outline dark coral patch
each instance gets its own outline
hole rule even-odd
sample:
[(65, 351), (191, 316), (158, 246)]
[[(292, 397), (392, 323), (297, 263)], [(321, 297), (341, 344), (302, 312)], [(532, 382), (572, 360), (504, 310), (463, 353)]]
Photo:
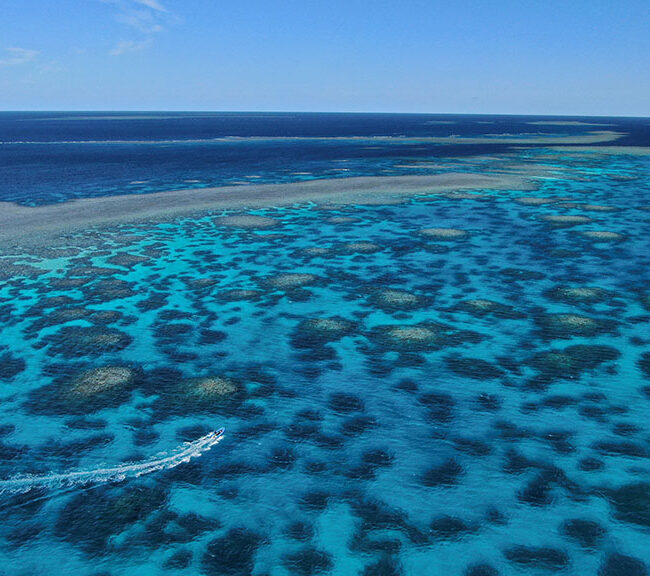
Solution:
[(321, 277), (308, 273), (290, 272), (288, 273), (283, 273), (273, 276), (267, 277), (262, 280), (262, 284), (272, 290), (289, 292), (298, 291), (306, 286), (308, 286), (322, 283), (323, 279)]
[[(81, 548), (90, 555), (102, 554), (106, 551), (111, 537), (119, 534), (133, 524), (144, 519), (164, 505), (167, 498), (165, 492), (157, 488), (141, 487), (131, 487), (116, 494), (106, 491), (83, 492), (73, 498), (61, 511), (54, 528), (56, 535)], [(92, 525), (92, 530), (87, 529)]]
[(430, 298), (421, 294), (395, 289), (380, 289), (372, 292), (368, 298), (368, 302), (375, 307), (388, 312), (403, 311), (413, 310), (427, 306), (430, 302)]
[(334, 393), (330, 396), (328, 404), (332, 411), (342, 414), (347, 414), (353, 412), (363, 411), (364, 405), (361, 399), (357, 395), (346, 393)]
[(499, 572), (492, 566), (488, 564), (476, 564), (467, 568), (463, 576), (499, 576)]
[(127, 252), (121, 252), (116, 254), (107, 260), (108, 263), (118, 266), (124, 267), (129, 269), (139, 264), (149, 262), (150, 258)]
[(379, 425), (377, 419), (371, 416), (363, 415), (358, 415), (346, 419), (341, 426), (341, 433), (346, 436), (351, 436), (355, 437), (375, 428)]
[(129, 399), (134, 389), (141, 385), (143, 381), (143, 374), (140, 369), (119, 365), (107, 365), (79, 372), (71, 376), (64, 375), (56, 379), (54, 383), (35, 390), (29, 393), (27, 404), (31, 411), (39, 413), (76, 414), (85, 414), (107, 408), (118, 406)]
[[(362, 576), (401, 576), (402, 572), (399, 562), (392, 556), (386, 554), (377, 561), (366, 566), (362, 572)], [(382, 547), (382, 551), (385, 551), (385, 547)]]
[(525, 503), (535, 506), (548, 506), (553, 500), (551, 491), (554, 485), (554, 479), (552, 473), (548, 471), (542, 471), (535, 475), (518, 494), (519, 500)]
[(54, 312), (59, 309), (63, 309), (66, 307), (71, 307), (79, 304), (79, 301), (66, 295), (62, 295), (60, 296), (49, 296), (41, 298), (25, 312), (25, 316), (29, 317), (34, 316), (39, 317), (44, 315), (45, 310), (51, 310)]
[(461, 452), (475, 457), (479, 457), (489, 455), (492, 451), (490, 444), (476, 438), (459, 437), (454, 439), (454, 444), (457, 450)]
[(0, 380), (7, 381), (11, 380), (26, 369), (26, 364), (24, 360), (15, 356), (9, 352), (6, 352), (0, 355)]
[(587, 457), (579, 460), (579, 466), (580, 470), (589, 472), (602, 470), (604, 467), (604, 463), (600, 460), (596, 458), (592, 457)]
[(212, 413), (228, 411), (232, 411), (240, 407), (247, 395), (245, 388), (239, 381), (224, 375), (213, 375), (190, 378), (183, 378), (172, 370), (167, 378), (164, 374), (159, 374), (157, 378), (150, 380), (149, 385), (152, 391), (158, 395), (154, 405), (161, 415), (186, 414), (199, 412)]
[(437, 539), (452, 540), (457, 540), (469, 534), (476, 532), (479, 528), (474, 524), (468, 524), (463, 520), (453, 516), (446, 515), (437, 518), (432, 521), (430, 525), (430, 531), (433, 537)]
[(427, 408), (428, 417), (435, 422), (441, 424), (449, 423), (453, 418), (453, 413), (455, 402), (452, 396), (448, 394), (439, 392), (429, 392), (418, 397), (418, 402)]
[(163, 568), (171, 570), (181, 570), (187, 568), (191, 564), (192, 558), (192, 552), (188, 550), (182, 549), (175, 552), (165, 560), (163, 564)]
[(538, 462), (527, 457), (523, 454), (514, 449), (509, 449), (506, 453), (503, 468), (504, 472), (511, 474), (520, 474), (528, 469), (541, 467)]
[(26, 332), (30, 335), (37, 335), (43, 328), (80, 320), (89, 319), (93, 311), (86, 308), (78, 306), (67, 306), (56, 308), (47, 314), (39, 315), (35, 321), (31, 324)]
[(267, 471), (288, 470), (292, 468), (297, 458), (295, 451), (289, 447), (278, 447), (273, 450), (269, 456), (267, 462)]
[(611, 296), (607, 291), (599, 287), (587, 286), (575, 286), (561, 285), (545, 292), (544, 296), (551, 300), (573, 304), (590, 304), (600, 302)]
[(530, 365), (537, 370), (544, 376), (550, 379), (574, 378), (579, 376), (582, 372), (595, 369), (603, 363), (619, 359), (620, 353), (616, 348), (604, 345), (575, 345), (560, 349), (554, 349), (537, 354), (529, 361)]
[(286, 436), (291, 439), (297, 441), (314, 440), (320, 435), (320, 425), (315, 422), (293, 422), (284, 429)]
[(229, 290), (223, 290), (218, 292), (217, 297), (220, 301), (225, 303), (230, 302), (250, 301), (251, 302), (260, 300), (264, 292), (258, 290), (244, 289), (231, 289)]
[(379, 553), (386, 554), (398, 554), (402, 546), (401, 540), (397, 538), (381, 537), (373, 537), (373, 531), (366, 526), (355, 533), (349, 544), (349, 549), (354, 552), (360, 552), (366, 554), (375, 554)]
[(437, 466), (434, 466), (424, 473), (421, 480), (423, 485), (429, 487), (444, 487), (456, 485), (464, 471), (461, 465), (455, 459), (450, 459)]
[(326, 509), (330, 498), (330, 493), (319, 491), (314, 491), (306, 494), (301, 498), (300, 503), (301, 508), (312, 511), (322, 511)]
[[(94, 303), (99, 303), (110, 302), (114, 300), (131, 298), (137, 294), (135, 284), (116, 278), (103, 278), (98, 281), (84, 287), (83, 290), (86, 301)], [(112, 274), (118, 270), (111, 269)]]
[(545, 278), (545, 274), (535, 271), (526, 269), (514, 268), (507, 268), (500, 271), (500, 275), (509, 280), (516, 281), (524, 281), (541, 280)]
[(608, 492), (608, 497), (614, 508), (617, 518), (623, 521), (639, 525), (646, 527), (650, 527), (650, 483), (646, 482), (638, 482), (640, 483), (629, 484)]
[(227, 335), (224, 331), (208, 329), (203, 329), (200, 333), (200, 343), (203, 344), (210, 345), (215, 344), (221, 342), (226, 339)]
[(260, 535), (244, 528), (233, 528), (225, 535), (209, 542), (207, 550), (202, 559), (202, 567), (204, 572), (210, 576), (219, 576), (223, 575), (234, 576), (253, 573), (255, 555), (263, 540)]
[(392, 465), (394, 458), (392, 455), (381, 449), (375, 449), (364, 452), (362, 456), (361, 463), (357, 466), (351, 468), (345, 472), (346, 476), (362, 480), (374, 478), (377, 471), (382, 468), (389, 467)]
[(485, 380), (497, 378), (503, 376), (504, 372), (494, 364), (478, 358), (466, 357), (458, 355), (450, 356), (445, 359), (447, 365), (452, 371), (460, 376), (474, 379)]
[(81, 356), (95, 356), (107, 353), (120, 351), (128, 347), (132, 342), (132, 337), (116, 329), (97, 327), (64, 326), (57, 332), (42, 339), (42, 344), (49, 345), (48, 355), (60, 355), (66, 358), (75, 358)]
[(567, 567), (570, 561), (569, 557), (564, 551), (550, 547), (538, 547), (518, 545), (507, 549), (504, 552), (505, 557), (512, 563), (555, 571), (561, 570)]
[(519, 319), (525, 317), (523, 313), (508, 305), (490, 300), (484, 299), (471, 299), (462, 301), (452, 309), (465, 312), (475, 317), (480, 318), (490, 315), (502, 319)]
[(149, 296), (142, 300), (137, 303), (137, 308), (142, 312), (147, 312), (159, 309), (163, 307), (167, 304), (167, 296), (163, 293), (154, 291), (149, 294)]
[(16, 526), (5, 534), (6, 539), (12, 548), (18, 548), (29, 545), (34, 541), (45, 531), (45, 527), (36, 523), (21, 523), (20, 525)]
[(599, 334), (616, 332), (616, 322), (609, 320), (599, 319), (573, 313), (563, 313), (561, 314), (547, 314), (536, 317), (536, 322), (540, 330), (542, 337), (549, 339), (559, 339), (563, 338), (568, 339), (575, 336), (588, 337), (592, 337)]
[(484, 411), (495, 412), (500, 410), (502, 402), (500, 397), (496, 395), (488, 393), (480, 393), (476, 398), (476, 403), (479, 409)]
[(646, 564), (637, 558), (617, 553), (611, 553), (599, 567), (598, 576), (648, 576), (648, 571)]
[(353, 333), (355, 328), (355, 323), (340, 317), (336, 316), (334, 317), (312, 318), (304, 320), (294, 331), (291, 338), (291, 345), (295, 348), (302, 349), (317, 348), (327, 343), (336, 341), (344, 337)]
[(52, 440), (41, 446), (37, 451), (46, 457), (61, 459), (69, 462), (82, 456), (84, 452), (92, 450), (98, 447), (106, 448), (114, 439), (113, 434), (100, 433), (84, 437), (81, 439), (64, 441), (56, 440)]
[(417, 324), (397, 324), (377, 326), (372, 329), (369, 334), (370, 339), (382, 347), (390, 350), (411, 352), (418, 351), (433, 351), (449, 346), (453, 346), (465, 343), (477, 343), (483, 338), (475, 332), (459, 330), (447, 325), (428, 322), (422, 322)]
[(333, 562), (331, 557), (328, 553), (313, 547), (307, 547), (295, 553), (290, 554), (285, 557), (284, 563), (292, 574), (297, 574), (300, 576), (310, 576), (329, 571), (333, 566)]
[(592, 447), (603, 454), (627, 456), (644, 458), (648, 456), (648, 449), (642, 444), (627, 440), (601, 440), (594, 443)]
[(578, 518), (576, 519), (569, 519), (564, 522), (561, 527), (561, 531), (567, 536), (577, 541), (582, 547), (591, 549), (596, 547), (607, 532), (600, 524), (594, 521)]
[(287, 529), (286, 532), (289, 537), (296, 540), (305, 542), (310, 540), (314, 535), (315, 531), (312, 525), (301, 521), (297, 521), (290, 524)]
[(646, 378), (650, 378), (650, 352), (646, 352), (641, 355), (638, 363), (639, 367)]
[(400, 510), (391, 507), (381, 500), (360, 500), (355, 497), (351, 503), (353, 509), (356, 514), (362, 521), (362, 531), (379, 530), (402, 530), (408, 528), (407, 518), (406, 514)]

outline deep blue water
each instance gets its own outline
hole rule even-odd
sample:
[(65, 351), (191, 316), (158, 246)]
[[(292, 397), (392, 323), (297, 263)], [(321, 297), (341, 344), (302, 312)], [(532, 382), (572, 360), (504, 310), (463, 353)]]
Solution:
[[(509, 153), (509, 158), (557, 168), (535, 191), (476, 191), (474, 196), (435, 195), (389, 206), (307, 206), (255, 211), (256, 219), (222, 219), (223, 214), (113, 228), (67, 237), (50, 245), (3, 254), (0, 264), (0, 574), (15, 575), (398, 575), (467, 576), (505, 575), (638, 576), (650, 571), (650, 155), (561, 153), (534, 147)], [(339, 162), (356, 166), (349, 172), (380, 175), (416, 157), (397, 144), (376, 157), (353, 144), (237, 144), (133, 145), (138, 159), (126, 167), (109, 154), (130, 158), (128, 145), (3, 145), (0, 154), (16, 163), (2, 166), (2, 195), (28, 204), (63, 201), (75, 196), (124, 192), (120, 181), (148, 169), (154, 190), (178, 185), (184, 162), (201, 156), (203, 182), (222, 182), (220, 169), (238, 179), (247, 171), (277, 181), (284, 158), (322, 178)], [(162, 123), (75, 120), (51, 129), (34, 121), (19, 135), (16, 116), (3, 116), (3, 132), (15, 140), (109, 138), (195, 139), (260, 133), (371, 134), (460, 133), (448, 125), (422, 125), (423, 117), (346, 117), (292, 119), (233, 116)], [(445, 148), (416, 158), (455, 166), (466, 161), (475, 170), (504, 167), (501, 147), (485, 146), (492, 155), (479, 163)], [(200, 438), (219, 426), (227, 427), (224, 440), (205, 451)], [(227, 151), (240, 159), (211, 171), (209, 159)], [(266, 149), (268, 172), (255, 165), (255, 146)], [(471, 118), (459, 119), (468, 129), (494, 133)], [(521, 119), (497, 119), (521, 134)], [(559, 134), (593, 127), (551, 127)], [(643, 121), (620, 120), (642, 133)], [(9, 185), (12, 173), (28, 187)], [(31, 172), (50, 175), (37, 183)]]
[[(57, 202), (75, 198), (236, 184), (290, 181), (365, 175), (414, 173), (412, 167), (402, 167), (414, 161), (433, 160), (438, 166), (421, 168), (420, 173), (446, 171), (450, 159), (474, 155), (507, 152), (513, 147), (508, 144), (475, 144), (455, 145), (408, 141), (414, 138), (456, 136), (466, 138), (497, 134), (521, 135), (540, 134), (581, 134), (596, 130), (612, 130), (627, 134), (619, 143), (626, 145), (650, 145), (650, 122), (646, 119), (588, 118), (571, 119), (585, 124), (565, 126), (536, 124), (541, 121), (566, 121), (566, 118), (507, 116), (406, 115), (392, 114), (260, 114), (80, 113), (44, 113), (0, 113), (0, 199), (30, 205)], [(394, 137), (393, 141), (377, 141), (372, 138), (384, 136)], [(261, 142), (254, 137), (277, 138)], [(355, 136), (355, 141), (336, 139)], [(302, 140), (319, 137), (326, 140)]]

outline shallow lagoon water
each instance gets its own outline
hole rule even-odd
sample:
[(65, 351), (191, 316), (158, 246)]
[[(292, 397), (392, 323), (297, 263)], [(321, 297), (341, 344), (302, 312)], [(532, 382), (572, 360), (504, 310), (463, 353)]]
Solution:
[[(373, 575), (646, 574), (650, 567), (650, 431), (647, 417), (650, 406), (648, 192), (648, 173), (649, 157), (595, 155), (587, 158), (540, 151), (521, 153), (531, 160), (557, 163), (558, 177), (546, 177), (534, 192), (487, 191), (474, 197), (448, 195), (420, 196), (404, 204), (380, 206), (301, 206), (255, 211), (256, 218), (220, 219), (227, 214), (109, 229), (66, 238), (63, 244), (3, 257), (1, 298), (0, 479), (94, 469), (147, 460), (224, 425), (227, 434), (217, 446), (190, 462), (142, 477), (76, 486), (47, 485), (20, 492), (5, 485), (1, 495), (0, 574), (358, 574)], [(585, 231), (614, 231), (618, 237), (586, 237)], [(431, 229), (462, 230), (465, 235), (421, 233)], [(524, 196), (547, 199), (526, 204)]]

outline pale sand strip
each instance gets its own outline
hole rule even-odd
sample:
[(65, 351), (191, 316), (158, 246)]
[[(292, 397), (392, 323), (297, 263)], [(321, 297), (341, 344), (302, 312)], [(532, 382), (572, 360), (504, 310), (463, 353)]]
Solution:
[(150, 145), (173, 144), (218, 143), (284, 142), (336, 142), (357, 143), (362, 146), (391, 144), (402, 145), (430, 144), (453, 145), (501, 144), (514, 145), (581, 145), (612, 142), (626, 135), (625, 133), (606, 130), (588, 132), (580, 135), (560, 135), (533, 133), (517, 134), (490, 134), (475, 137), (447, 136), (429, 136), (417, 137), (395, 136), (340, 136), (336, 137), (304, 136), (229, 136), (206, 139), (170, 140), (95, 140), (73, 141), (48, 141), (0, 142), (0, 144), (13, 145), (17, 144), (28, 145), (60, 145), (64, 144), (107, 145)]
[(650, 156), (650, 147), (634, 146), (623, 146), (609, 145), (607, 146), (595, 146), (591, 147), (575, 146), (549, 146), (548, 149), (554, 151), (565, 153), (565, 155), (597, 155), (618, 155), (641, 156)]
[(516, 190), (534, 189), (535, 185), (528, 179), (517, 175), (462, 173), (447, 173), (436, 175), (385, 177), (362, 177), (320, 180), (282, 184), (267, 184), (179, 190), (138, 195), (126, 195), (81, 199), (58, 204), (34, 207), (27, 207), (5, 202), (0, 204), (0, 246), (46, 245), (57, 236), (109, 225), (134, 223), (146, 221), (164, 221), (180, 217), (205, 215), (209, 211), (249, 209), (309, 203), (350, 204), (384, 204), (402, 201), (414, 195), (473, 189)]
[(617, 126), (614, 124), (585, 122), (581, 121), (572, 121), (568, 120), (566, 121), (559, 120), (555, 121), (541, 121), (525, 122), (529, 125), (546, 126), (585, 126), (604, 127)]

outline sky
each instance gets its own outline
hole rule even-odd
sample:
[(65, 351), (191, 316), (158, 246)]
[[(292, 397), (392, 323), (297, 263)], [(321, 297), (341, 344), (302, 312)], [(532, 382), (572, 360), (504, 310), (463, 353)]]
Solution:
[(0, 110), (179, 110), (400, 112), (650, 116), (650, 0), (98, 0), (0, 0)]

